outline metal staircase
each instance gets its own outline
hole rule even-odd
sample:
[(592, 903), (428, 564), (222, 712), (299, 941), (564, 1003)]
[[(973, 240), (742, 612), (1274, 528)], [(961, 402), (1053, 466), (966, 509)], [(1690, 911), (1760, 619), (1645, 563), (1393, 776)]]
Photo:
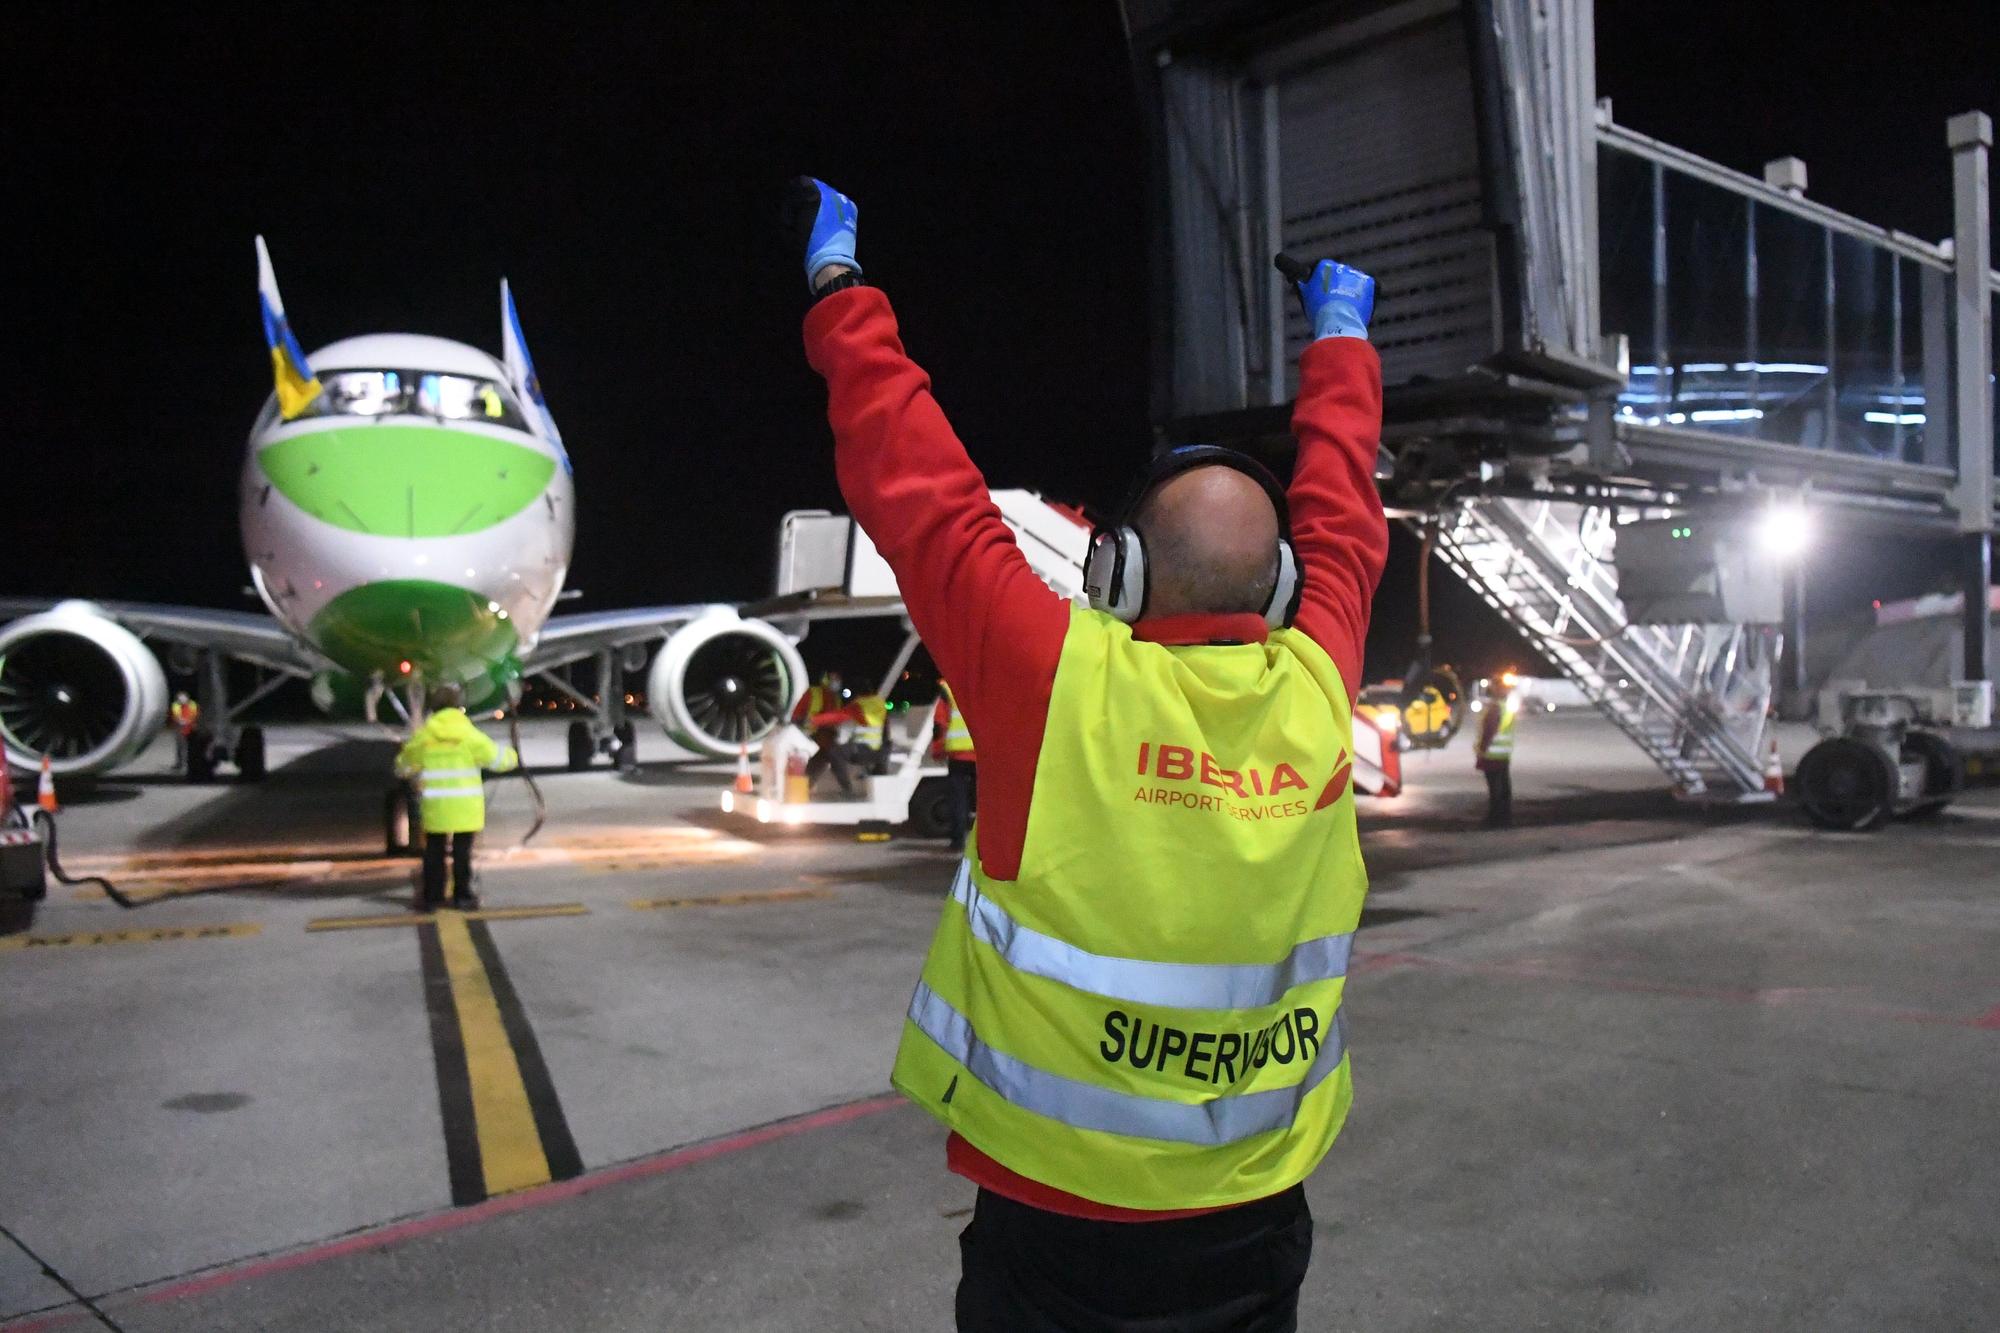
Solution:
[(1457, 502), (1439, 516), (1435, 549), (1446, 565), (1506, 618), (1667, 774), (1681, 797), (1723, 803), (1767, 799), (1759, 757), (1781, 636), (1769, 626), (1729, 624), (1631, 624), (1618, 595), (1616, 573), (1610, 557), (1616, 529), (1610, 509), (1558, 500), (1485, 497)]

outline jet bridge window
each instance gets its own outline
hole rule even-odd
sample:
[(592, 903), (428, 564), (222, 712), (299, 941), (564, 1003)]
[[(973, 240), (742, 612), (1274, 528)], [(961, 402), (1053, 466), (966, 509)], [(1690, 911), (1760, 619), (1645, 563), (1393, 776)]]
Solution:
[(423, 371), (355, 370), (328, 373), (321, 377), (323, 389), (303, 415), (379, 417), (407, 414), (442, 421), (481, 421), (522, 431), (531, 429), (508, 388), (495, 380)]

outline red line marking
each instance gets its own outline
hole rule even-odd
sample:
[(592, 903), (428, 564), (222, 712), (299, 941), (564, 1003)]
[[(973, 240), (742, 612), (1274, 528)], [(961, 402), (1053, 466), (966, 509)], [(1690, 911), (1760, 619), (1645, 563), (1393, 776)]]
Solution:
[(1695, 986), (1655, 982), (1530, 963), (1473, 963), (1410, 953), (1355, 950), (1359, 963), (1349, 968), (1350, 974), (1376, 971), (1402, 966), (1435, 968), (1462, 973), (1519, 979), (1559, 981), (1621, 991), (1773, 1007), (1803, 1003), (1814, 1007), (1895, 1021), (2000, 1030), (2000, 1006), (1977, 1017), (1830, 1000), (1822, 988), (1780, 988), (1758, 989)]
[[(658, 1175), (790, 1137), (851, 1122), (904, 1103), (899, 1093), (889, 1093), (800, 1116), (565, 1180), (498, 1197), (468, 1207), (426, 1215), (152, 1289), (139, 1298), (148, 1304), (191, 1298), (240, 1283), (364, 1251), (379, 1249), (571, 1199), (615, 1184)], [(37, 1323), (13, 1331), (19, 1333), (50, 1325)], [(63, 1323), (78, 1317), (64, 1314)]]

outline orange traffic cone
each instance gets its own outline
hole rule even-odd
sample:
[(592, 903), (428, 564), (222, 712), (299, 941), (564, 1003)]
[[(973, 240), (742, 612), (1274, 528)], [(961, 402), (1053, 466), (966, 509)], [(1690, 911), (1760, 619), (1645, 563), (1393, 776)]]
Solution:
[(1768, 736), (1768, 746), (1764, 769), (1764, 790), (1773, 795), (1782, 795), (1785, 789), (1785, 782), (1783, 766), (1776, 735), (1773, 733)]
[(37, 792), (37, 802), (41, 809), (52, 814), (57, 813), (60, 808), (55, 786), (50, 757), (45, 754), (41, 760)]
[(738, 762), (734, 778), (734, 790), (739, 793), (748, 794), (754, 790), (752, 776), (747, 755), (747, 746), (740, 744)]

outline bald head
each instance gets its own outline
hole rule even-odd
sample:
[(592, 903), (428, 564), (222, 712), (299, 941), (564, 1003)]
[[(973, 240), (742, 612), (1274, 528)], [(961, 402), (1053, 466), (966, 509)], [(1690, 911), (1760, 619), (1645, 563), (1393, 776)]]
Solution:
[(1230, 466), (1209, 465), (1174, 475), (1152, 492), (1138, 509), (1133, 521), (1146, 542), (1149, 588), (1146, 613), (1150, 617), (1192, 613), (1262, 612), (1277, 579), (1278, 518), (1269, 497), (1255, 480)]

